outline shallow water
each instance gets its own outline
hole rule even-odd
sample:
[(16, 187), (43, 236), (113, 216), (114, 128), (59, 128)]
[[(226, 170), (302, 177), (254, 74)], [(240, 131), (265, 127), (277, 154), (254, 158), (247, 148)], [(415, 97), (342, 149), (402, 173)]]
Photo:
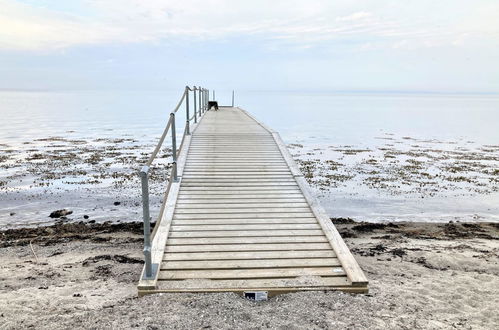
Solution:
[[(274, 92), (237, 92), (236, 103), (279, 132), (304, 170), (309, 162), (314, 164), (308, 179), (331, 216), (370, 221), (450, 221), (499, 221), (499, 147), (499, 96), (457, 95), (341, 94)], [(0, 181), (7, 182), (0, 190), (0, 225), (26, 224), (35, 221), (51, 221), (45, 214), (51, 210), (66, 207), (72, 208), (77, 216), (88, 213), (96, 220), (136, 220), (140, 215), (138, 180), (131, 178), (124, 189), (118, 191), (112, 177), (94, 174), (95, 182), (87, 184), (86, 176), (76, 171), (51, 181), (49, 185), (32, 187), (38, 177), (19, 174), (37, 162), (32, 160), (34, 152), (68, 152), (72, 148), (90, 154), (111, 149), (130, 154), (130, 162), (121, 167), (114, 164), (116, 155), (109, 153), (108, 159), (100, 160), (106, 172), (131, 173), (137, 168), (140, 159), (151, 151), (179, 97), (179, 91), (163, 92), (85, 92), (0, 92), (0, 155), (19, 162), (18, 166), (0, 168)], [(131, 195), (126, 207), (107, 206), (124, 194)], [(229, 104), (230, 93), (216, 92), (221, 104)], [(92, 171), (92, 165), (82, 163), (77, 166), (82, 171)], [(327, 169), (323, 165), (331, 161), (338, 164)], [(179, 120), (185, 116), (183, 110), (178, 113)], [(48, 141), (47, 137), (62, 138)], [(102, 139), (109, 139), (102, 146)], [(114, 141), (125, 138), (130, 141)]]

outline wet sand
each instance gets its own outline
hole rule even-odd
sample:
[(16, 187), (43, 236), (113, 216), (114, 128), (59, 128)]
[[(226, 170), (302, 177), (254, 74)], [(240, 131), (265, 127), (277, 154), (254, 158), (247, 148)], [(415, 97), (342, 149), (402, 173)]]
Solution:
[(252, 302), (232, 293), (214, 294), (162, 294), (137, 298), (136, 285), (142, 266), (142, 239), (140, 223), (115, 224), (74, 223), (34, 228), (14, 229), (0, 232), (0, 251), (0, 328), (5, 329), (35, 328), (44, 329), (89, 328), (96, 329), (122, 328), (157, 329), (163, 328), (190, 329), (344, 329), (493, 329), (499, 326), (499, 225), (491, 223), (357, 223), (347, 219), (333, 219), (370, 281), (370, 294), (358, 295), (336, 292), (303, 292), (280, 295), (264, 302)]
[[(379, 145), (369, 147), (336, 145), (321, 146), (293, 144), (287, 145), (304, 175), (331, 216), (353, 218), (364, 221), (433, 221), (437, 222), (460, 221), (499, 221), (499, 145), (482, 145), (470, 142), (423, 140), (386, 134), (378, 138)], [(66, 208), (74, 212), (66, 219), (58, 219), (64, 222), (87, 220), (124, 222), (141, 220), (140, 181), (137, 172), (154, 148), (154, 141), (141, 141), (125, 136), (113, 138), (71, 138), (72, 133), (68, 132), (67, 137), (56, 136), (27, 141), (18, 145), (0, 144), (0, 229), (55, 223), (49, 216), (52, 211)], [(171, 149), (165, 148), (161, 152), (151, 173), (150, 183), (152, 216), (158, 211), (170, 167)]]

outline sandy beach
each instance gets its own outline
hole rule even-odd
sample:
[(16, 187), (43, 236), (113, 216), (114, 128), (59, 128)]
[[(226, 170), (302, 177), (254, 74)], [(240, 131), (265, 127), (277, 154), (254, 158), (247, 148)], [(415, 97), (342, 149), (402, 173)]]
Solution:
[(44, 329), (89, 328), (93, 329), (126, 328), (153, 329), (169, 328), (176, 329), (338, 329), (495, 329), (499, 324), (499, 317), (496, 310), (499, 303), (499, 225), (487, 223), (453, 223), (441, 224), (419, 223), (357, 223), (347, 219), (333, 219), (370, 281), (370, 294), (348, 294), (340, 292), (301, 292), (280, 295), (264, 302), (249, 301), (233, 293), (213, 294), (161, 294), (138, 298), (136, 291), (137, 280), (142, 267), (142, 239), (140, 223), (116, 224), (107, 223), (101, 224), (75, 223), (35, 228), (13, 229), (1, 232), (0, 255), (2, 262), (0, 269), (0, 329), (36, 328)]

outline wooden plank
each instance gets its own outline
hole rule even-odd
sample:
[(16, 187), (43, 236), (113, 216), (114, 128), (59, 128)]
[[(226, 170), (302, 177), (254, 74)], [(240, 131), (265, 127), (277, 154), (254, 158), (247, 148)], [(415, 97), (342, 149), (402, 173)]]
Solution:
[(175, 214), (173, 218), (174, 220), (185, 219), (247, 219), (251, 219), (274, 218), (298, 218), (313, 217), (313, 213), (309, 212), (283, 213), (278, 212), (274, 213), (264, 212), (266, 213), (241, 213), (207, 214)]
[(270, 243), (274, 244), (279, 243), (318, 243), (329, 242), (325, 236), (294, 236), (290, 237), (274, 236), (268, 236), (266, 237), (223, 237), (201, 238), (173, 238), (166, 241), (170, 245), (194, 245), (217, 244), (259, 244)]
[(249, 153), (258, 153), (262, 152), (269, 153), (267, 152), (279, 153), (279, 150), (277, 146), (259, 147), (244, 146), (238, 145), (233, 147), (225, 146), (211, 145), (213, 146), (195, 146), (190, 148), (190, 152), (199, 153), (238, 153), (242, 152)]
[(283, 166), (283, 160), (279, 159), (259, 159), (247, 158), (245, 159), (212, 159), (208, 161), (207, 159), (190, 159), (189, 162), (190, 165), (204, 165), (208, 164), (213, 165), (229, 165), (233, 166), (246, 165), (254, 165), (263, 166), (267, 165), (272, 166)]
[(221, 289), (225, 291), (232, 289), (243, 288), (246, 290), (255, 290), (257, 289), (267, 291), (267, 289), (278, 288), (299, 288), (303, 286), (308, 287), (322, 288), (325, 287), (341, 287), (351, 285), (351, 282), (345, 277), (317, 277), (305, 276), (301, 277), (282, 279), (278, 278), (268, 279), (255, 279), (233, 280), (199, 280), (191, 281), (187, 280), (183, 281), (172, 280), (174, 281), (161, 280), (158, 284), (158, 291), (160, 291), (168, 288), (173, 289), (179, 289), (186, 290), (187, 289), (204, 291), (212, 289)]
[(252, 157), (256, 155), (268, 156), (269, 155), (276, 156), (280, 155), (279, 149), (271, 150), (247, 150), (242, 148), (239, 150), (229, 151), (225, 149), (215, 150), (190, 150), (189, 155), (192, 156), (234, 156), (232, 155), (241, 156), (247, 156)]
[(208, 179), (212, 180), (219, 179), (225, 180), (232, 179), (274, 179), (272, 178), (281, 179), (293, 179), (289, 172), (283, 171), (256, 171), (238, 172), (202, 171), (193, 171), (189, 170), (184, 172), (183, 178), (191, 180), (194, 179)]
[(184, 186), (181, 187), (181, 192), (196, 191), (196, 195), (200, 192), (207, 194), (217, 193), (234, 194), (256, 194), (279, 193), (286, 194), (295, 193), (300, 191), (298, 185), (294, 186), (260, 186), (262, 187), (254, 186), (236, 186), (220, 187), (214, 186), (210, 187)]
[(184, 223), (179, 225), (175, 224), (171, 227), (171, 231), (208, 231), (221, 230), (225, 231), (256, 230), (285, 230), (308, 229), (312, 229), (316, 230), (321, 228), (317, 223), (309, 224), (231, 224), (211, 224), (197, 225), (186, 223), (184, 220)]
[(204, 182), (200, 183), (196, 182), (186, 182), (181, 185), (185, 188), (190, 187), (200, 188), (207, 187), (236, 187), (240, 189), (244, 187), (272, 187), (276, 188), (289, 187), (298, 187), (295, 181), (284, 181), (280, 182), (242, 182), (244, 183), (238, 182)]
[(271, 268), (290, 267), (294, 268), (299, 267), (337, 267), (341, 265), (337, 258), (310, 258), (308, 259), (276, 259), (268, 260), (270, 259), (252, 260), (216, 260), (202, 261), (198, 260), (180, 261), (163, 261), (161, 264), (161, 270), (167, 270), (176, 269), (180, 270), (191, 269), (232, 269), (255, 268)]
[(182, 225), (186, 226), (203, 225), (239, 225), (262, 224), (317, 224), (317, 220), (312, 217), (310, 218), (290, 218), (260, 219), (234, 219), (230, 218), (226, 219), (191, 219), (173, 220), (173, 225)]
[(246, 205), (251, 204), (261, 204), (259, 203), (272, 204), (274, 203), (279, 204), (285, 204), (287, 205), (295, 203), (300, 205), (304, 203), (306, 204), (305, 199), (301, 198), (238, 198), (225, 198), (221, 197), (217, 198), (213, 198), (208, 200), (200, 198), (201, 199), (177, 199), (177, 206), (200, 205), (200, 207), (204, 207), (208, 205), (225, 204), (242, 204)]
[(236, 208), (244, 209), (247, 208), (303, 208), (307, 208), (308, 204), (304, 202), (298, 202), (294, 203), (290, 202), (276, 202), (254, 203), (246, 203), (248, 202), (240, 203), (231, 203), (210, 201), (210, 203), (191, 203), (187, 204), (181, 203), (177, 203), (177, 209), (208, 209), (215, 208), (213, 209)]
[(204, 207), (208, 205), (225, 204), (245, 204), (243, 205), (265, 203), (267, 204), (272, 203), (287, 204), (291, 204), (296, 203), (301, 205), (307, 201), (303, 198), (227, 198), (219, 197), (217, 198), (213, 198), (208, 200), (200, 198), (198, 199), (177, 199), (177, 206), (184, 206), (193, 204), (196, 205), (200, 205), (200, 207)]
[(287, 168), (283, 167), (273, 167), (275, 168), (267, 167), (243, 167), (239, 166), (231, 167), (207, 167), (186, 167), (184, 172), (185, 174), (194, 175), (204, 174), (215, 175), (242, 175), (247, 174), (254, 175), (260, 173), (274, 173), (284, 175), (290, 175), (291, 172)]
[(255, 201), (261, 201), (261, 199), (267, 200), (293, 200), (295, 199), (302, 200), (303, 195), (298, 193), (268, 193), (248, 194), (237, 194), (225, 193), (221, 193), (203, 194), (198, 193), (194, 194), (184, 193), (186, 194), (181, 193), (179, 196), (179, 202), (186, 203), (190, 202), (193, 200), (208, 200), (215, 199), (213, 200), (221, 199), (228, 200), (232, 199), (237, 200), (247, 200), (248, 202)]
[(205, 153), (207, 154), (189, 154), (188, 159), (191, 160), (201, 159), (202, 160), (228, 160), (232, 159), (237, 160), (283, 160), (282, 155), (274, 153), (264, 154), (247, 155), (239, 153), (229, 154), (226, 155), (222, 154)]
[(229, 251), (227, 252), (205, 252), (183, 253), (165, 253), (162, 261), (191, 261), (196, 260), (200, 261), (213, 260), (249, 260), (272, 259), (300, 259), (304, 258), (308, 259), (313, 258), (335, 258), (336, 256), (332, 250), (308, 250), (304, 251), (262, 251), (240, 252)]
[(328, 250), (332, 251), (331, 247), (329, 243), (284, 243), (274, 244), (270, 243), (250, 244), (213, 244), (205, 245), (201, 244), (193, 245), (171, 245), (168, 242), (165, 249), (165, 253), (202, 252), (220, 252), (237, 251), (241, 252), (248, 251), (287, 251), (292, 250), (296, 251), (307, 250)]
[(186, 186), (193, 184), (230, 184), (240, 184), (245, 185), (249, 184), (259, 186), (254, 183), (260, 183), (261, 186), (267, 185), (271, 185), (270, 183), (274, 183), (273, 185), (296, 185), (296, 181), (292, 178), (286, 177), (275, 177), (265, 178), (261, 177), (245, 178), (211, 178), (207, 177), (201, 178), (183, 177), (183, 185)]
[[(171, 238), (192, 238), (201, 237), (205, 238), (216, 237), (263, 237), (269, 235), (269, 231), (263, 230), (218, 230), (210, 231), (207, 230), (203, 231), (170, 231), (169, 236)], [(270, 233), (273, 237), (282, 236), (286, 237), (289, 236), (323, 236), (324, 234), (321, 229), (316, 230), (310, 229), (299, 229), (295, 230), (274, 230)]]
[[(269, 288), (267, 287), (252, 288), (250, 289), (242, 287), (236, 288), (211, 288), (207, 289), (193, 288), (188, 288), (184, 289), (180, 288), (157, 288), (153, 290), (138, 290), (138, 297), (142, 297), (149, 294), (164, 293), (210, 293), (233, 292), (242, 296), (249, 290), (254, 291), (266, 291), (269, 299), (280, 294), (284, 294), (289, 293), (303, 291), (315, 291), (322, 290), (341, 291), (347, 293), (364, 294), (369, 292), (368, 287), (357, 287), (348, 285), (346, 286), (327, 286), (321, 287), (309, 286), (311, 287), (303, 286), (296, 286), (274, 287)], [(159, 282), (163, 284), (163, 281)]]
[(317, 276), (334, 277), (345, 276), (344, 270), (340, 267), (312, 267), (308, 268), (281, 268), (259, 269), (232, 269), (228, 270), (224, 269), (220, 270), (172, 270), (160, 272), (160, 280), (204, 279), (242, 279), (251, 278), (255, 279), (262, 278), (285, 278), (305, 276)]
[(281, 208), (277, 207), (259, 207), (237, 208), (231, 207), (231, 205), (227, 205), (226, 207), (213, 209), (209, 208), (203, 209), (202, 210), (187, 208), (177, 208), (175, 211), (175, 215), (190, 214), (224, 214), (231, 213), (229, 214), (258, 213), (278, 213), (289, 214), (306, 212), (310, 212), (309, 206), (303, 207), (290, 208), (284, 207)]

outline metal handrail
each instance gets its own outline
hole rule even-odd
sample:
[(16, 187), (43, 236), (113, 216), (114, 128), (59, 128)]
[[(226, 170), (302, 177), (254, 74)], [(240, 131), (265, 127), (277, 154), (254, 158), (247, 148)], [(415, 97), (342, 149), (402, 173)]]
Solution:
[[(144, 243), (145, 271), (142, 279), (153, 279), (158, 268), (157, 264), (152, 265), (151, 254), (151, 238), (153, 238), (160, 222), (166, 206), (166, 202), (172, 182), (178, 182), (177, 163), (177, 158), (183, 145), (184, 140), (186, 135), (190, 135), (190, 122), (193, 118), (195, 123), (208, 111), (209, 90), (201, 87), (192, 87), (186, 86), (180, 100), (174, 109), (170, 114), (169, 119), (158, 143), (146, 163), (139, 172), (141, 180), (144, 230)], [(152, 164), (160, 150), (170, 129), (171, 129), (172, 145), (172, 167), (167, 187), (156, 223), (155, 229), (151, 235), (150, 226), (149, 189), (149, 174)], [(177, 150), (176, 135), (175, 115), (185, 100), (186, 107), (186, 121), (183, 135), (180, 146)], [(189, 92), (193, 92), (194, 96), (194, 116), (190, 117)], [(196, 91), (198, 95), (199, 104), (196, 104)]]

